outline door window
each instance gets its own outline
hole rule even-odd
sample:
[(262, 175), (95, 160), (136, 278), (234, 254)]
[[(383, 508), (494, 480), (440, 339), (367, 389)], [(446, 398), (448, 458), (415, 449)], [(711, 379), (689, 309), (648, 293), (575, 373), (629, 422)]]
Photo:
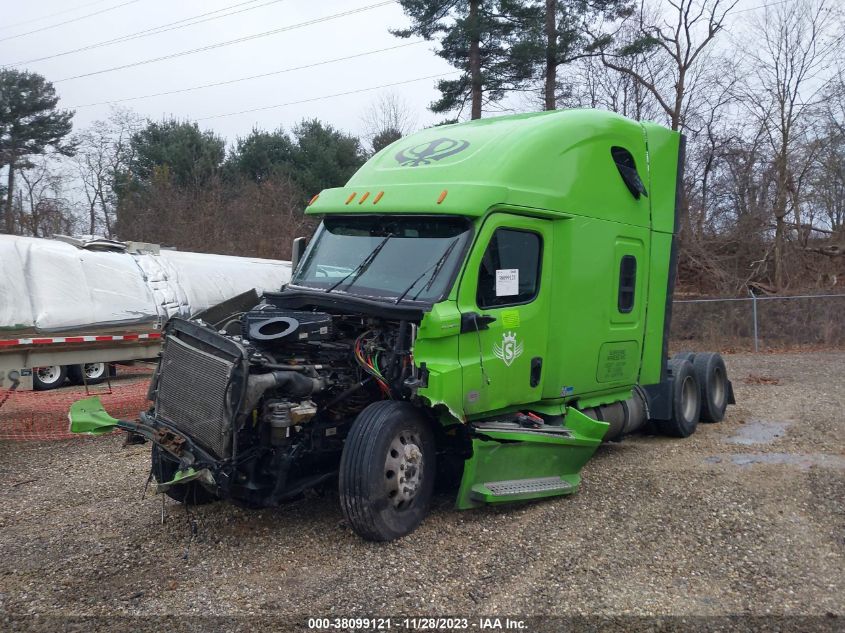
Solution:
[(532, 232), (512, 229), (499, 228), (494, 233), (481, 261), (477, 294), (477, 305), (481, 308), (512, 306), (531, 302), (536, 296), (539, 288), (541, 262), (542, 240), (538, 234)]

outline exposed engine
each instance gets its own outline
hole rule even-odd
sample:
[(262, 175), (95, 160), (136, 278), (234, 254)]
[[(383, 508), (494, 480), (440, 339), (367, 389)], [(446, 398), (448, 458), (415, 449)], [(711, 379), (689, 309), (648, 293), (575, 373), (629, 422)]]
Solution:
[(155, 417), (194, 438), (228, 471), (216, 481), (228, 481), (228, 490), (218, 491), (253, 505), (272, 505), (334, 477), (345, 437), (357, 414), (372, 401), (408, 397), (414, 384), (414, 367), (410, 354), (413, 326), (410, 322), (314, 311), (280, 309), (270, 304), (263, 304), (211, 327), (202, 322), (178, 322), (168, 333), (163, 362), (151, 394), (155, 402)]

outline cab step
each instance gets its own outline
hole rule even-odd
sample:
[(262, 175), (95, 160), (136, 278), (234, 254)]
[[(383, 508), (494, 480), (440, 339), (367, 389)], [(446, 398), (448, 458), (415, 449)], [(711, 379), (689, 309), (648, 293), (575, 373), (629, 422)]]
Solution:
[(576, 492), (580, 481), (579, 475), (566, 475), (562, 477), (556, 476), (531, 478), (488, 482), (472, 486), (472, 496), (476, 501), (488, 503), (540, 498), (550, 496), (570, 494)]

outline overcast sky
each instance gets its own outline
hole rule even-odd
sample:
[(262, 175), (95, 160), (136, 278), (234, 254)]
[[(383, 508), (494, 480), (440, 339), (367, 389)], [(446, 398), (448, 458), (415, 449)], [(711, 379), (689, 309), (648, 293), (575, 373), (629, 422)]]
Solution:
[[(287, 128), (304, 118), (315, 117), (358, 135), (363, 132), (361, 117), (381, 91), (399, 94), (412, 107), (419, 128), (443, 118), (429, 113), (426, 106), (438, 96), (433, 76), (454, 71), (432, 52), (435, 43), (418, 43), (393, 37), (388, 30), (408, 24), (398, 4), (375, 0), (48, 0), (24, 2), (5, 0), (0, 36), (0, 63), (38, 72), (53, 82), (61, 98), (61, 106), (75, 109), (77, 129), (109, 114), (109, 102), (263, 74), (396, 46), (401, 48), (225, 85), (118, 103), (154, 120), (172, 116), (191, 119), (233, 141), (256, 126), (264, 129)], [(84, 77), (77, 76), (281, 29), (287, 30), (243, 42)], [(163, 26), (167, 31), (38, 61), (31, 61)], [(400, 82), (410, 83), (331, 98), (322, 97)], [(767, 0), (741, 0), (739, 8), (760, 6)], [(264, 110), (219, 116), (259, 108)], [(341, 12), (350, 14), (325, 20)], [(268, 106), (314, 100), (277, 107)], [(199, 19), (202, 23), (184, 26)]]

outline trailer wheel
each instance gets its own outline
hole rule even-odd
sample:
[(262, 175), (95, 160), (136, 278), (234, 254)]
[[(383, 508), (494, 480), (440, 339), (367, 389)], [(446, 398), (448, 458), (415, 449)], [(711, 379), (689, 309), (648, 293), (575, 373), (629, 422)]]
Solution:
[(720, 354), (716, 353), (701, 353), (696, 355), (693, 365), (696, 377), (699, 384), (701, 399), (701, 414), (700, 418), (702, 422), (719, 422), (724, 418), (729, 399), (728, 394), (729, 390), (726, 366)]
[(669, 372), (672, 379), (672, 396), (673, 408), (671, 420), (659, 420), (659, 427), (662, 434), (675, 437), (687, 437), (695, 432), (701, 411), (701, 398), (700, 391), (693, 366), (688, 360), (680, 359), (671, 359), (669, 363)]
[[(218, 500), (218, 496), (210, 491), (197, 481), (191, 481), (184, 484), (175, 485), (165, 490), (164, 494), (173, 499), (186, 505), (204, 505)], [(178, 469), (178, 462), (153, 443), (151, 455), (153, 476), (157, 483), (165, 483), (171, 481)]]
[(90, 385), (102, 383), (106, 379), (109, 374), (109, 364), (102, 362), (97, 362), (93, 363), (88, 363), (68, 366), (68, 377), (71, 383), (75, 385), (81, 385), (86, 384)]
[(339, 477), (339, 489), (342, 512), (356, 533), (367, 540), (388, 541), (407, 535), (417, 528), (426, 515), (432, 494), (435, 477), (435, 445), (433, 433), (421, 412), (409, 403), (400, 401), (382, 401), (371, 404), (358, 415), (347, 437), (341, 459)]
[(65, 366), (57, 365), (38, 367), (33, 369), (33, 389), (40, 391), (55, 389), (63, 385), (67, 376), (67, 370)]

